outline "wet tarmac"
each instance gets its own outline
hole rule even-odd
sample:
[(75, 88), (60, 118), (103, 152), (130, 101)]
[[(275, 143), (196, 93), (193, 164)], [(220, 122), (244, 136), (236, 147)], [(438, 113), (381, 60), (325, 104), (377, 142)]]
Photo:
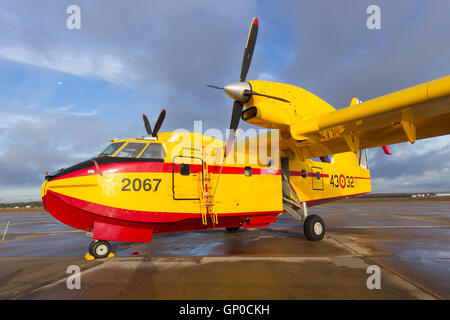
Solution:
[[(154, 235), (152, 243), (112, 243), (115, 258), (86, 261), (84, 256), (91, 241), (85, 233), (63, 225), (45, 212), (0, 212), (0, 240), (8, 220), (10, 224), (5, 239), (0, 242), (0, 299), (450, 299), (450, 201), (408, 201), (392, 202), (368, 200), (364, 201), (342, 201), (311, 208), (308, 213), (321, 215), (326, 224), (327, 234), (324, 240), (317, 242), (308, 241), (303, 234), (302, 224), (287, 214), (278, 217), (278, 221), (267, 228), (240, 230), (231, 234), (222, 229)], [(70, 275), (66, 272), (69, 265), (78, 265), (81, 270), (81, 289), (68, 290), (66, 281)], [(381, 269), (381, 288), (369, 290), (367, 284), (370, 274), (366, 269), (374, 264)]]

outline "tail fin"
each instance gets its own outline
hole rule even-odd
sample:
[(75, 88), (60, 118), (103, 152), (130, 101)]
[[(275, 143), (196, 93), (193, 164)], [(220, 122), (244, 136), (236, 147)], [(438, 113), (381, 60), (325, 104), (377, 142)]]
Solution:
[(351, 106), (354, 105), (361, 103), (362, 101), (358, 99), (358, 98), (354, 96), (352, 99), (350, 104)]

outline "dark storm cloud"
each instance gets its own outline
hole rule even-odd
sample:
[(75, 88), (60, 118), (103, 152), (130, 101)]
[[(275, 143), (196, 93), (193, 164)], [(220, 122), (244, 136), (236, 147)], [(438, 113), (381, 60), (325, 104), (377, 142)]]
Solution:
[(112, 134), (106, 129), (108, 125), (96, 117), (94, 112), (92, 115), (59, 110), (44, 110), (38, 115), (29, 116), (20, 111), (14, 113), (0, 112), (1, 119), (7, 123), (6, 129), (7, 133), (3, 143), (11, 144), (0, 157), (0, 179), (2, 187), (27, 187), (39, 185), (43, 180), (45, 171), (51, 172), (63, 167), (68, 166), (94, 156), (100, 151), (101, 147), (105, 146)]
[[(345, 0), (341, 1), (283, 1), (277, 12), (291, 23), (292, 31), (290, 44), (294, 53), (289, 62), (284, 69), (283, 80), (297, 85), (313, 92), (337, 108), (349, 105), (351, 99), (354, 95), (363, 100), (367, 100), (450, 74), (450, 42), (446, 40), (450, 29), (450, 21), (447, 17), (450, 12), (450, 2), (443, 0), (432, 1), (418, 0), (386, 1)], [(442, 137), (416, 144), (417, 145), (402, 144), (391, 147), (401, 153), (388, 158), (380, 151), (371, 151), (371, 162), (372, 176), (378, 179), (374, 181), (374, 188), (390, 193), (402, 188), (414, 191), (414, 185), (421, 190), (427, 187), (439, 190), (450, 190), (448, 180), (450, 141)], [(369, 16), (366, 12), (368, 5), (377, 4), (381, 10), (381, 30), (369, 30), (366, 26), (366, 21)], [(443, 147), (424, 154), (413, 152), (418, 148), (429, 146), (440, 142)], [(441, 173), (427, 181), (422, 180), (430, 169)], [(376, 185), (380, 178), (392, 182), (388, 184)], [(395, 179), (405, 180), (405, 185), (395, 185)]]
[[(285, 73), (286, 80), (311, 90), (338, 108), (348, 105), (352, 96), (358, 96), (361, 100), (365, 100), (450, 74), (450, 42), (446, 40), (450, 29), (450, 21), (447, 17), (450, 11), (450, 2), (443, 0), (432, 1), (416, 0), (386, 1), (344, 0), (339, 2), (321, 1), (300, 1), (284, 2), (279, 10), (286, 13), (293, 25), (292, 43), (295, 54)], [(380, 5), (381, 13), (381, 30), (369, 30), (366, 25), (366, 21), (369, 16), (365, 10), (372, 4)]]
[[(122, 78), (120, 84), (134, 89), (152, 93), (155, 99), (167, 107), (174, 116), (168, 117), (166, 125), (175, 128), (182, 127), (196, 119), (205, 119), (210, 127), (227, 127), (232, 102), (222, 93), (204, 87), (206, 83), (215, 83), (221, 85), (238, 79), (240, 64), (250, 22), (256, 9), (255, 1), (234, 1), (214, 3), (207, 1), (135, 1), (131, 3), (123, 1), (76, 1), (81, 9), (81, 30), (73, 31), (66, 28), (66, 9), (73, 1), (10, 2), (6, 7), (8, 15), (14, 17), (9, 19), (7, 29), (12, 34), (2, 33), (0, 40), (5, 44), (23, 45), (30, 50), (38, 51), (40, 55), (48, 57), (56, 50), (60, 50), (62, 55), (73, 55), (110, 56), (113, 61), (108, 66), (112, 70), (115, 62), (120, 63), (117, 77)], [(89, 61), (91, 73), (111, 80), (106, 70), (102, 73), (102, 60)], [(52, 62), (61, 64), (58, 58), (52, 57)], [(80, 68), (84, 67), (80, 58)]]
[[(37, 71), (54, 70), (89, 78), (98, 78), (111, 82), (116, 86), (146, 93), (161, 105), (152, 106), (156, 112), (148, 115), (154, 119), (163, 105), (168, 111), (163, 131), (179, 128), (193, 129), (193, 120), (204, 119), (204, 128), (213, 127), (226, 128), (229, 123), (232, 101), (221, 92), (205, 88), (206, 83), (224, 84), (238, 79), (241, 60), (249, 25), (256, 6), (254, 1), (241, 2), (237, 0), (214, 4), (204, 1), (132, 1), (76, 1), (81, 9), (81, 30), (70, 30), (66, 28), (67, 8), (74, 1), (4, 2), (0, 4), (0, 21), (3, 29), (0, 35), (0, 57), (40, 67)], [(28, 110), (35, 116), (24, 125), (19, 121), (11, 121), (8, 126), (0, 127), (3, 140), (15, 141), (0, 150), (0, 176), (1, 186), (39, 186), (45, 170), (54, 170), (74, 163), (92, 155), (112, 137), (136, 135), (136, 127), (141, 128), (142, 124), (138, 118), (130, 122), (123, 121), (124, 110), (118, 111), (117, 106), (91, 106), (99, 111), (97, 115), (81, 116), (49, 109), (43, 104), (52, 93), (43, 87), (39, 92), (33, 91), (37, 84), (28, 84), (24, 95), (15, 101), (6, 101), (0, 105), (2, 120), (16, 116), (24, 116)], [(23, 104), (33, 104), (33, 108), (24, 109)], [(136, 108), (131, 108), (128, 112), (136, 112)]]
[[(424, 171), (437, 170), (444, 168), (450, 168), (450, 147), (442, 150), (435, 150), (421, 154), (405, 154), (403, 151), (396, 155), (400, 148), (398, 147), (391, 147), (391, 149), (395, 150), (392, 156), (384, 156), (380, 150), (380, 155), (374, 159), (376, 160), (371, 162), (371, 167), (373, 170), (372, 178), (385, 178), (394, 179), (403, 176), (408, 176), (413, 179), (422, 176)], [(446, 180), (446, 185), (450, 187), (450, 185)]]

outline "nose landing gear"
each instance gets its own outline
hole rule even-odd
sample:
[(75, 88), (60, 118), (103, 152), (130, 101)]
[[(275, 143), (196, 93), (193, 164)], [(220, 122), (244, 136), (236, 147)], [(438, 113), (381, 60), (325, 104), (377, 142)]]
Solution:
[(93, 257), (97, 259), (101, 258), (105, 258), (109, 256), (111, 252), (111, 246), (109, 242), (102, 240), (95, 240), (90, 244), (89, 248), (89, 252)]

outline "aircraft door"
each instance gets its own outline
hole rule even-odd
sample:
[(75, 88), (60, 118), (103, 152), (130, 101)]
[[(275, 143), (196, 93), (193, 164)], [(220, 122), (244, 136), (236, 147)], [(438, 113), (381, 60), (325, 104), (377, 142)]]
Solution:
[(281, 170), (284, 177), (286, 177), (286, 179), (282, 178), (282, 191), (283, 197), (290, 198), (291, 198), (291, 193), (289, 183), (290, 176), (289, 165), (289, 159), (287, 158), (281, 157)]
[(311, 167), (312, 179), (312, 189), (315, 190), (324, 190), (323, 173), (323, 172), (322, 168), (313, 166)]
[(172, 178), (173, 200), (200, 200), (203, 180), (203, 160), (199, 157), (179, 156), (175, 156), (173, 160), (172, 173)]

